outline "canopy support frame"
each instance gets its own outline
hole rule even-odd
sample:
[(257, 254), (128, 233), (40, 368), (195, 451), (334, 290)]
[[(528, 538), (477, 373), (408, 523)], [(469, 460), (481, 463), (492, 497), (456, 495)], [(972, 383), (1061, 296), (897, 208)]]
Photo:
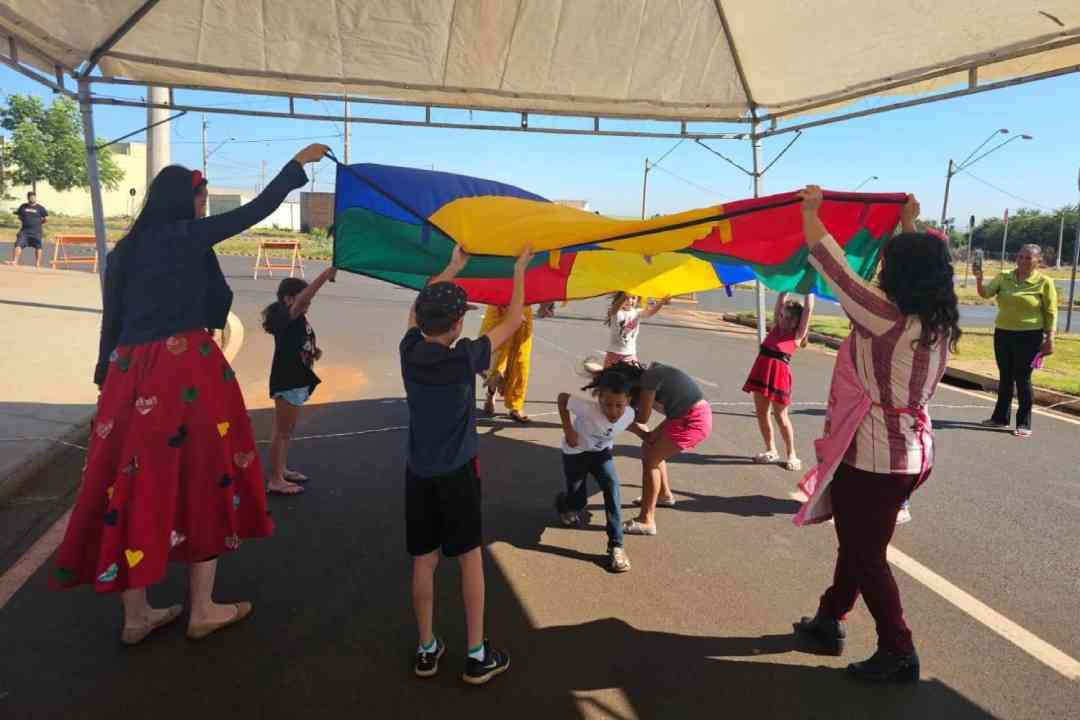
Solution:
[(147, 0), (114, 31), (102, 44), (93, 50), (84, 67), (79, 73), (77, 77), (88, 77), (100, 61), (103, 56), (107, 53), (125, 36), (158, 4), (159, 0)]

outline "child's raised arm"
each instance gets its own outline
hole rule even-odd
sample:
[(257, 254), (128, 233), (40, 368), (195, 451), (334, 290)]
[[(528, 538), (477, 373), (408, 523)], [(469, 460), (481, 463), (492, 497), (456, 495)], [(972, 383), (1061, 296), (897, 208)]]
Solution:
[(774, 306), (773, 319), (774, 325), (778, 324), (788, 296), (787, 291), (778, 293)]
[(796, 339), (797, 343), (801, 345), (804, 340), (807, 337), (814, 309), (815, 299), (813, 294), (808, 293), (804, 299), (804, 306), (800, 321)]
[(491, 344), (493, 352), (508, 341), (523, 323), (524, 299), (524, 279), (533, 255), (531, 249), (526, 248), (518, 258), (515, 264), (512, 297), (503, 320), (486, 334)]
[(577, 447), (579, 439), (577, 431), (573, 426), (572, 419), (568, 407), (570, 395), (564, 392), (559, 394), (557, 398), (557, 405), (566, 441), (569, 447)]
[[(447, 266), (437, 275), (429, 279), (428, 284), (452, 281), (466, 266), (470, 258), (467, 252), (459, 245), (455, 245), (451, 258)], [(408, 330), (417, 327), (415, 301), (410, 307), (408, 322)]]
[(327, 281), (334, 282), (336, 277), (336, 267), (330, 267), (325, 270), (297, 296), (295, 301), (290, 308), (290, 319), (294, 319), (307, 312), (314, 297)]
[(644, 320), (654, 316), (664, 307), (670, 303), (671, 299), (669, 296), (654, 303), (641, 312), (641, 316)]

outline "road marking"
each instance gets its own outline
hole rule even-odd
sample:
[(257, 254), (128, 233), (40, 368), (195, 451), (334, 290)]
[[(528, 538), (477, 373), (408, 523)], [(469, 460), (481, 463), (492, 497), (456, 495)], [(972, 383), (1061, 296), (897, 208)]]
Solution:
[(1049, 667), (1071, 680), (1080, 680), (1080, 662), (1061, 651), (1010, 620), (893, 546), (887, 548), (888, 561), (967, 614)]
[[(942, 383), (939, 387), (955, 392), (979, 398), (985, 401), (992, 402), (996, 402), (996, 398), (988, 393), (970, 390), (949, 385)], [(1080, 425), (1080, 420), (1069, 417), (1057, 412), (1048, 411), (1037, 406), (1033, 406), (1032, 411), (1037, 414), (1064, 422), (1076, 425)]]
[[(1070, 680), (1080, 680), (1080, 663), (1063, 652), (991, 608), (987, 605), (890, 544), (886, 550), (889, 563), (901, 570), (954, 606), (1033, 657)], [(807, 496), (800, 491), (788, 492), (789, 497), (800, 502), (807, 502)]]
[(4, 608), (9, 601), (51, 556), (62, 540), (65, 527), (72, 511), (68, 510), (4, 573), (0, 577), (0, 609)]

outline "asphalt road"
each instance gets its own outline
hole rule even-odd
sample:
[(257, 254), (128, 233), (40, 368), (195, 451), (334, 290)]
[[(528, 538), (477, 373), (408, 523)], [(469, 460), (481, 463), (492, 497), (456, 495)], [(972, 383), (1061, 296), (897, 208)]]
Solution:
[[(257, 608), (251, 621), (198, 644), (185, 641), (181, 625), (161, 632), (137, 648), (120, 648), (118, 603), (87, 590), (51, 594), (39, 570), (0, 612), (0, 717), (158, 718), (319, 717), (449, 717), (1075, 718), (1080, 707), (1080, 680), (1069, 679), (992, 629), (1000, 623), (975, 618), (923, 582), (894, 568), (922, 660), (924, 680), (914, 687), (867, 688), (848, 681), (843, 666), (874, 651), (873, 621), (860, 603), (851, 615), (847, 658), (815, 656), (791, 635), (791, 621), (812, 612), (831, 575), (836, 543), (830, 526), (793, 527), (795, 474), (749, 463), (761, 443), (742, 382), (754, 356), (754, 341), (747, 335), (654, 325), (642, 329), (640, 354), (676, 365), (699, 378), (715, 410), (715, 433), (703, 446), (671, 463), (678, 508), (660, 511), (658, 537), (627, 539), (633, 571), (618, 577), (603, 570), (602, 499), (594, 492), (589, 530), (557, 528), (551, 502), (561, 483), (555, 396), (582, 384), (574, 371), (581, 357), (604, 346), (605, 330), (595, 321), (564, 318), (537, 321), (528, 409), (537, 422), (526, 428), (498, 418), (480, 428), (487, 546), (487, 635), (512, 655), (512, 670), (484, 689), (465, 688), (459, 679), (464, 636), (457, 568), (446, 562), (440, 570), (437, 627), (451, 648), (438, 679), (420, 683), (409, 668), (415, 644), (404, 547), (402, 484), (406, 414), (396, 352), (412, 294), (345, 274), (316, 299), (310, 316), (326, 354), (318, 370), (324, 379), (297, 431), (290, 464), (313, 477), (306, 495), (271, 502), (279, 532), (221, 561), (218, 599), (251, 599)], [(898, 528), (893, 547), (1071, 658), (1080, 658), (1080, 442), (1076, 423), (1037, 414), (1034, 437), (1026, 442), (975, 425), (991, 411), (988, 397), (942, 387), (931, 409), (940, 445), (935, 473), (913, 499), (914, 522)], [(272, 299), (276, 280), (251, 281), (246, 260), (227, 259), (225, 265), (247, 333), (236, 363), (260, 438), (270, 431), (266, 382), (273, 340), (258, 328), (258, 310)], [(74, 449), (22, 495), (0, 509), (0, 570), (7, 569), (65, 507), (82, 462)], [(811, 348), (795, 357), (795, 423), (801, 455), (808, 460), (822, 420), (832, 356)], [(636, 442), (627, 434), (616, 461), (627, 505), (641, 487)], [(183, 601), (186, 585), (179, 566), (151, 596), (159, 603)]]

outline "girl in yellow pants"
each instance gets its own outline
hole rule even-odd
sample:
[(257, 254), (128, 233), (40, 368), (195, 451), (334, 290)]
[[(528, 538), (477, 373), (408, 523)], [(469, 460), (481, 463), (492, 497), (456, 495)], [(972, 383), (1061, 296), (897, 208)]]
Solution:
[[(533, 326), (533, 315), (531, 306), (525, 306), (523, 323), (511, 339), (497, 351), (492, 359), (487, 385), (487, 398), (484, 409), (486, 414), (494, 415), (494, 397), (497, 389), (501, 390), (505, 406), (513, 420), (520, 423), (530, 423), (530, 418), (523, 413), (528, 384)], [(500, 323), (505, 312), (505, 308), (496, 306), (487, 306), (480, 332), (481, 336)]]

